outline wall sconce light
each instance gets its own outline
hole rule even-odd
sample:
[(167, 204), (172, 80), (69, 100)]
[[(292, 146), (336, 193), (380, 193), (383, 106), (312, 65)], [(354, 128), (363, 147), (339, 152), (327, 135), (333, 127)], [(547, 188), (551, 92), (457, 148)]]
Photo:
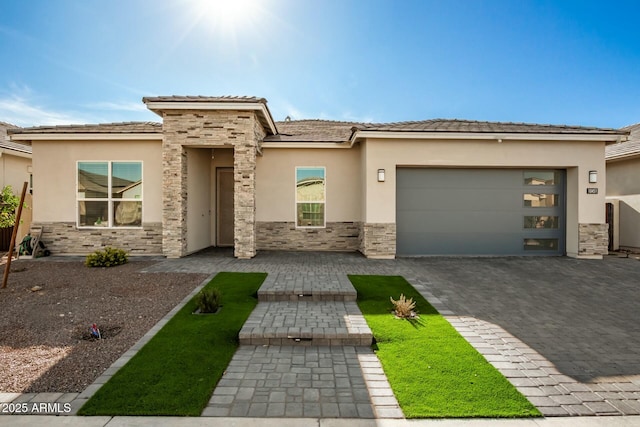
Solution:
[(384, 182), (385, 180), (385, 169), (378, 169), (377, 174), (377, 178), (378, 182)]
[(597, 171), (593, 170), (589, 171), (589, 183), (597, 183)]

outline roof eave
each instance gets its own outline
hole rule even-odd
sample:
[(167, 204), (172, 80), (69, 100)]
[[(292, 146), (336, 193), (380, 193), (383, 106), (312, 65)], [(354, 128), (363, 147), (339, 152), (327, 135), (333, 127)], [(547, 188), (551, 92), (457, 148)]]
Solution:
[(229, 102), (207, 101), (156, 101), (147, 99), (143, 99), (148, 109), (162, 117), (162, 111), (173, 110), (226, 110), (249, 111), (257, 112), (262, 115), (263, 123), (273, 135), (277, 135), (277, 129), (270, 111), (264, 102)]
[(32, 159), (32, 154), (27, 152), (5, 148), (0, 148), (0, 156), (1, 158), (4, 154), (11, 155), (17, 157)]
[(10, 134), (10, 140), (15, 141), (40, 141), (51, 140), (55, 141), (66, 140), (128, 140), (162, 140), (162, 132), (152, 133), (126, 133), (122, 132), (116, 133), (101, 133), (97, 132), (87, 133), (79, 133), (69, 132), (65, 133), (61, 132), (51, 132), (47, 133), (26, 133)]
[(624, 141), (626, 137), (624, 133), (519, 133), (497, 132), (461, 132), (415, 131), (384, 131), (356, 130), (351, 137), (351, 146), (358, 141), (368, 138), (391, 139), (443, 139), (452, 140), (456, 139), (487, 140), (495, 140), (500, 142), (506, 140), (516, 141), (521, 140), (552, 141), (595, 141), (604, 142), (608, 144)]

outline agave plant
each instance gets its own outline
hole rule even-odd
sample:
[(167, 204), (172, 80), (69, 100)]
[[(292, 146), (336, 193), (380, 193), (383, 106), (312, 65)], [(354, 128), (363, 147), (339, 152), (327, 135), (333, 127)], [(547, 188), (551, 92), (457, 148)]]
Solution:
[(395, 315), (400, 318), (412, 318), (416, 316), (415, 310), (416, 304), (413, 300), (413, 298), (406, 299), (406, 297), (401, 293), (399, 300), (394, 300), (391, 296), (390, 299), (391, 303), (394, 305), (395, 311)]

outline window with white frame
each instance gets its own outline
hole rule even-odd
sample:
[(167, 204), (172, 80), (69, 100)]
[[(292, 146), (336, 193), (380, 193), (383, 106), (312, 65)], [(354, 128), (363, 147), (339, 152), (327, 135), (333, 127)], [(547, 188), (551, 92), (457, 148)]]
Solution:
[(79, 161), (77, 165), (77, 227), (101, 228), (106, 227), (140, 227), (142, 223), (142, 162), (130, 161)]
[(325, 227), (325, 210), (326, 184), (325, 175), (326, 171), (324, 167), (296, 167), (295, 174), (296, 172), (296, 227), (302, 228), (305, 227)]

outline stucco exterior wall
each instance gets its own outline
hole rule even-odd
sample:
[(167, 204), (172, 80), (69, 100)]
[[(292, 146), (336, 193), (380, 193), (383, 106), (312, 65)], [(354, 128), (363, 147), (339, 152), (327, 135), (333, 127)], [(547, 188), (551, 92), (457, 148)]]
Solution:
[(606, 175), (607, 183), (606, 192), (607, 196), (620, 196), (625, 195), (640, 194), (640, 156), (626, 160), (612, 161), (607, 162), (606, 167)]
[(211, 202), (210, 172), (211, 170), (211, 149), (207, 148), (186, 148), (187, 160), (187, 192), (188, 196), (187, 201), (187, 252), (191, 253), (206, 248), (210, 246), (211, 224), (210, 212)]
[(30, 173), (28, 171), (28, 167), (32, 165), (32, 159), (20, 156), (12, 155), (8, 150), (0, 155), (0, 189), (1, 189), (8, 185), (12, 186), (14, 193), (19, 195), (21, 191), (24, 182), (29, 182)]
[(325, 209), (327, 222), (359, 222), (361, 217), (360, 194), (362, 190), (360, 179), (360, 149), (356, 147), (350, 149), (302, 149), (263, 148), (263, 156), (257, 158), (256, 183), (256, 220), (260, 222), (295, 222), (295, 167), (322, 166), (326, 168), (326, 204)]
[[(403, 166), (430, 167), (538, 168), (567, 169), (567, 254), (571, 256), (600, 256), (585, 252), (585, 248), (580, 248), (580, 241), (593, 240), (586, 238), (585, 233), (592, 233), (600, 238), (600, 229), (592, 225), (605, 223), (605, 179), (604, 142), (552, 141), (442, 140), (427, 141), (409, 140), (382, 140), (368, 139), (364, 142), (366, 146), (365, 179), (365, 199), (363, 217), (363, 224), (390, 224), (396, 221), (395, 215), (396, 167)], [(588, 184), (588, 173), (591, 169), (598, 171), (598, 184)], [(386, 169), (386, 182), (377, 182), (377, 169)], [(586, 194), (587, 187), (598, 188), (598, 194)], [(580, 228), (581, 223), (591, 226)]]
[[(147, 141), (103, 141), (33, 141), (33, 225), (43, 226), (43, 241), (53, 254), (85, 254), (107, 246), (119, 247), (133, 254), (145, 255), (150, 254), (156, 255), (162, 253), (161, 226), (162, 214), (162, 187), (161, 140)], [(76, 225), (77, 202), (76, 197), (76, 169), (78, 161), (141, 161), (143, 165), (143, 196), (142, 227), (124, 229), (118, 228), (78, 229)]]
[(154, 141), (33, 141), (33, 179), (34, 191), (33, 222), (76, 222), (76, 161), (143, 161), (143, 202), (142, 223), (160, 223), (162, 219), (162, 175), (161, 144), (160, 140)]

